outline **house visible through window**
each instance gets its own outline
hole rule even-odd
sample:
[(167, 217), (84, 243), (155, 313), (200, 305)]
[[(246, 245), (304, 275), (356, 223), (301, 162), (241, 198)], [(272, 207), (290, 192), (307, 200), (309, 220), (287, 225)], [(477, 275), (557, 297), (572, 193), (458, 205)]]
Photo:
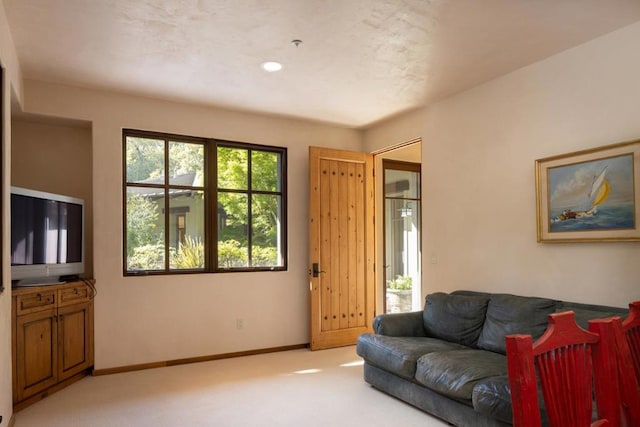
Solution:
[(245, 270), (281, 270), (286, 268), (285, 237), (285, 193), (286, 149), (233, 142), (128, 130), (124, 130), (125, 207), (124, 266), (125, 274), (149, 274)]
[(186, 231), (186, 218), (185, 214), (180, 214), (176, 216), (177, 228), (177, 244), (183, 244), (185, 243)]

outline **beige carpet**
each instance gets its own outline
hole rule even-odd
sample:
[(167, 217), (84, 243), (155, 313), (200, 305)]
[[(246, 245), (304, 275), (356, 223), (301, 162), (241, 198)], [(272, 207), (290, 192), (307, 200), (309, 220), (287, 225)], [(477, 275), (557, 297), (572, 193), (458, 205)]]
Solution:
[(321, 351), (299, 350), (146, 370), (134, 372), (87, 378), (15, 414), (15, 427), (44, 426), (50, 427), (199, 426), (267, 426), (339, 427), (344, 426), (402, 426), (439, 427), (447, 424), (370, 387), (362, 378), (362, 361), (355, 353), (355, 346)]

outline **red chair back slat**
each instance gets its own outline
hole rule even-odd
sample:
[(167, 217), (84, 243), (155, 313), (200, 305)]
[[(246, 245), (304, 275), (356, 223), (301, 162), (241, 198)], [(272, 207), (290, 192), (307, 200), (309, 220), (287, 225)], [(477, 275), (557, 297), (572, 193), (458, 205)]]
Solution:
[(509, 382), (511, 389), (514, 427), (539, 427), (541, 423), (537, 393), (536, 374), (537, 368), (550, 426), (558, 426), (567, 427), (607, 425), (607, 420), (600, 420), (591, 425), (593, 391), (592, 387), (593, 379), (592, 350), (597, 351), (598, 335), (584, 330), (575, 323), (574, 313), (570, 311), (549, 315), (549, 326), (543, 335), (533, 344), (530, 335), (511, 335), (506, 337), (506, 342)]
[(623, 330), (623, 324), (619, 317), (593, 320), (589, 321), (589, 330), (599, 334), (601, 341), (600, 345), (604, 354), (606, 369), (600, 372), (596, 371), (596, 388), (603, 387), (602, 383), (615, 380), (615, 389), (607, 389), (606, 392), (610, 397), (617, 393), (617, 402), (608, 401), (602, 402), (598, 401), (598, 407), (602, 409), (604, 416), (610, 419), (622, 417), (627, 423), (621, 424), (618, 420), (616, 425), (640, 426), (640, 391), (638, 381), (636, 377), (629, 343)]
[(622, 323), (622, 327), (628, 343), (636, 375), (636, 379), (640, 384), (640, 301), (636, 301), (629, 304), (629, 308), (630, 312), (627, 318)]
[(529, 335), (510, 335), (505, 338), (508, 367), (508, 372), (511, 394), (513, 418), (514, 427), (537, 427), (541, 426), (541, 419), (537, 391), (537, 387), (533, 355), (532, 337)]
[[(553, 349), (534, 357), (535, 363), (539, 374), (548, 417), (551, 425), (564, 426), (587, 426), (591, 423), (592, 409), (592, 403), (591, 375), (592, 369), (590, 347), (586, 344), (579, 344)], [(572, 377), (577, 381), (562, 381)], [(566, 410), (570, 407), (574, 410)], [(551, 405), (546, 404), (553, 401)]]

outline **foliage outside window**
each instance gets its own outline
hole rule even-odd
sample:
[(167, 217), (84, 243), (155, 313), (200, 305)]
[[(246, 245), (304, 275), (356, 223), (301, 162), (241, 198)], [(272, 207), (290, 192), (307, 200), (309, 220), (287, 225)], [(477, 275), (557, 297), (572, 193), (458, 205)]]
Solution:
[(272, 270), (285, 268), (284, 191), (285, 149), (136, 131), (124, 130), (125, 194), (125, 274), (141, 274), (243, 270)]
[(412, 278), (409, 276), (397, 275), (395, 279), (389, 280), (386, 281), (387, 289), (398, 290), (412, 290)]
[(245, 148), (240, 145), (224, 145), (220, 144), (217, 149), (217, 184), (218, 230), (217, 258), (219, 267), (224, 268), (270, 267), (282, 265), (283, 259), (281, 248), (282, 191), (281, 187), (282, 153), (275, 151), (267, 151), (263, 149)]

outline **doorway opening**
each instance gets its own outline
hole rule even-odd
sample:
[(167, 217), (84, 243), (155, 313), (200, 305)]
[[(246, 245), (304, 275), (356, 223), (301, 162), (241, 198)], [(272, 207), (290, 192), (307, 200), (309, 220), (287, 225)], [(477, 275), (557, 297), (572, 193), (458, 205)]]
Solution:
[(384, 277), (383, 300), (385, 313), (398, 313), (419, 310), (421, 306), (421, 193), (420, 189), (421, 179), (421, 163), (404, 162), (393, 160), (383, 159), (383, 227)]

